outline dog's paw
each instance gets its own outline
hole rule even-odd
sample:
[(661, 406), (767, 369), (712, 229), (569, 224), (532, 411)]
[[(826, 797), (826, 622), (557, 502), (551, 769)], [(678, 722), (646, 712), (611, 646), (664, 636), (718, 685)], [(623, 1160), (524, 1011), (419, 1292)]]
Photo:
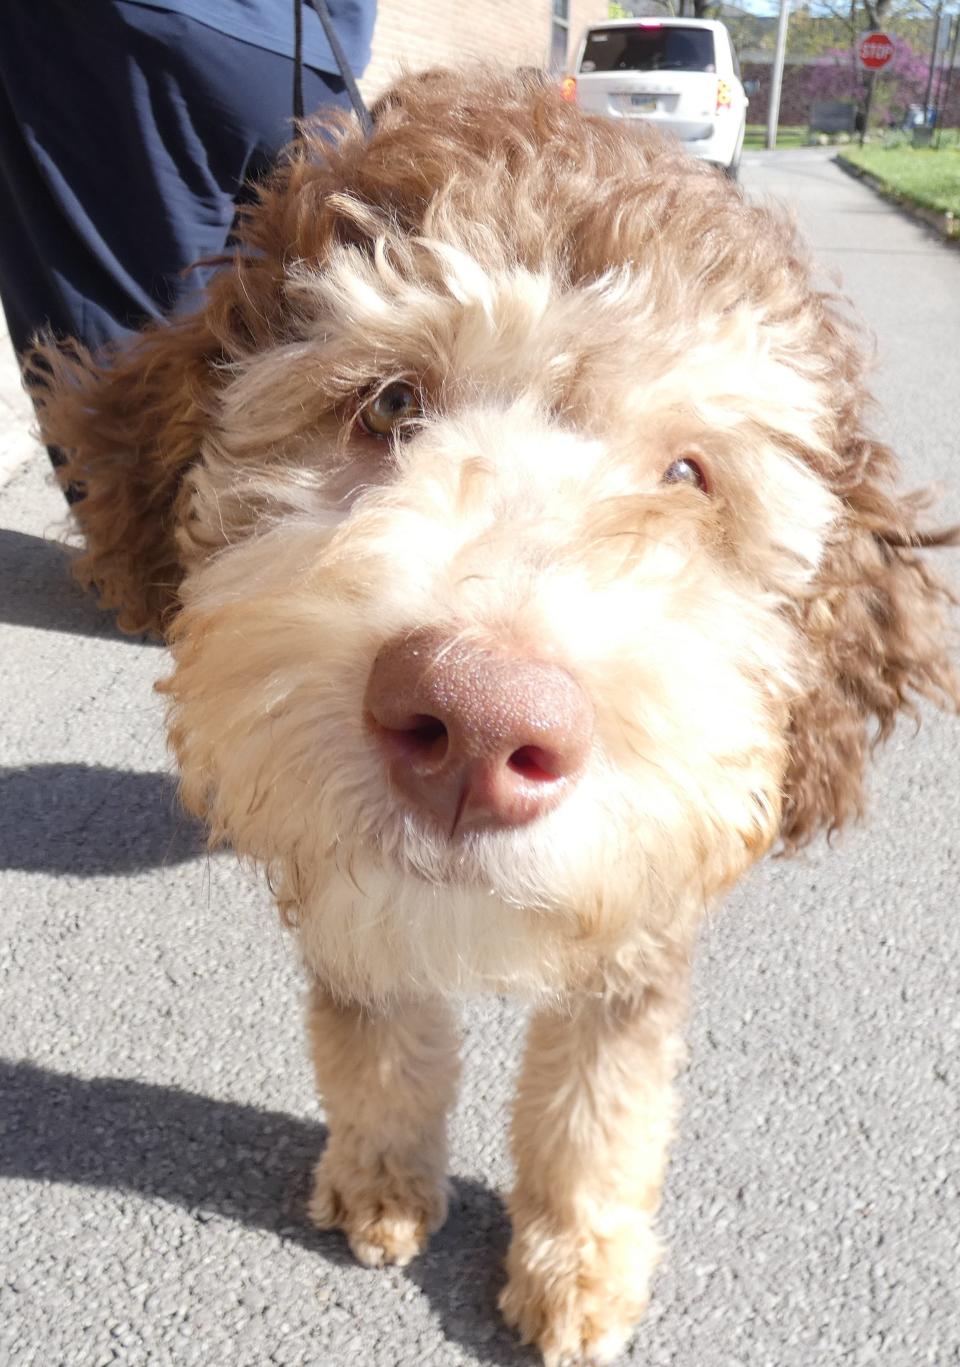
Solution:
[(447, 1211), (446, 1184), (432, 1181), (421, 1174), (405, 1174), (380, 1163), (375, 1171), (366, 1170), (325, 1153), (316, 1167), (308, 1211), (312, 1223), (321, 1229), (340, 1228), (345, 1233), (354, 1256), (367, 1267), (380, 1267), (390, 1264), (404, 1266), (425, 1249), (430, 1235), (443, 1224)]
[(648, 1305), (650, 1278), (659, 1256), (659, 1245), (646, 1217), (634, 1212), (632, 1221), (611, 1231), (559, 1229), (545, 1217), (534, 1217), (517, 1226), (507, 1258), (508, 1281), (498, 1301), (505, 1320), (519, 1332), (522, 1342), (537, 1346), (547, 1367), (602, 1367), (617, 1358)]

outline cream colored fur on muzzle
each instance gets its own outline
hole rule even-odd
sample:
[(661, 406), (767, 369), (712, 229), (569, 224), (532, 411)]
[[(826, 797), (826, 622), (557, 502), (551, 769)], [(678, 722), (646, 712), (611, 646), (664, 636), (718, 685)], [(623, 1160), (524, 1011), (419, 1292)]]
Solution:
[[(834, 513), (831, 497), (777, 442), (773, 419), (796, 426), (798, 412), (814, 412), (816, 394), (758, 344), (756, 330), (734, 315), (674, 370), (650, 341), (631, 381), (609, 381), (609, 350), (652, 326), (644, 280), (622, 275), (572, 295), (522, 271), (491, 272), (447, 243), (422, 243), (427, 279), (398, 283), (386, 247), (373, 259), (346, 251), (332, 273), (314, 279), (298, 268), (296, 290), (319, 310), (303, 344), (253, 359), (224, 394), (222, 426), (195, 477), (194, 503), (207, 536), (242, 523), (250, 501), (260, 502), (259, 534), (226, 546), (189, 576), (175, 650), (173, 729), (187, 797), (240, 852), (269, 867), (282, 904), (317, 971), (357, 998), (478, 988), (552, 990), (583, 980), (600, 957), (627, 961), (696, 913), (768, 845), (776, 833), (784, 758), (783, 719), (799, 669), (780, 597), (813, 572)], [(366, 678), (378, 650), (396, 635), (434, 626), (459, 641), (562, 664), (587, 691), (597, 720), (588, 769), (559, 808), (529, 827), (447, 841), (393, 794), (361, 717)], [(373, 326), (400, 358), (431, 342), (451, 368), (441, 399), (405, 441), (379, 452), (378, 482), (341, 443), (303, 469), (272, 456), (284, 433), (262, 433), (258, 460), (249, 458), (250, 422), (272, 392), (275, 412), (295, 364), (358, 354)], [(595, 436), (588, 436), (550, 406), (546, 381), (592, 346), (607, 394)], [(662, 483), (670, 461), (691, 450), (710, 468), (710, 494)], [(739, 379), (760, 364), (786, 395), (779, 411), (769, 394), (748, 413)], [(234, 474), (239, 443), (252, 474), (239, 482)]]

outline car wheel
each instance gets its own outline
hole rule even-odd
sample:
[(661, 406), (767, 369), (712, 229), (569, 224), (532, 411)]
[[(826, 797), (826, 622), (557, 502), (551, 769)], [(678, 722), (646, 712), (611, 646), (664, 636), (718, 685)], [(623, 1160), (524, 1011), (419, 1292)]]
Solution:
[(741, 128), (736, 142), (732, 160), (730, 164), (724, 168), (725, 172), (729, 179), (735, 183), (739, 181), (739, 176), (743, 144), (745, 139), (746, 123), (745, 121)]

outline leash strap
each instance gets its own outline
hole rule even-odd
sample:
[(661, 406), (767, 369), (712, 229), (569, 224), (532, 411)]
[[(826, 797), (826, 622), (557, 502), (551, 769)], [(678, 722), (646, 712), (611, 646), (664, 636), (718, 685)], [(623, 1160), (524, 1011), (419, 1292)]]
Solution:
[(326, 0), (294, 0), (294, 66), (293, 111), (295, 118), (300, 119), (304, 116), (302, 79), (303, 61), (302, 3), (309, 3), (319, 18), (351, 102), (365, 136), (369, 137), (373, 130), (372, 119), (356, 83), (346, 55), (335, 30)]

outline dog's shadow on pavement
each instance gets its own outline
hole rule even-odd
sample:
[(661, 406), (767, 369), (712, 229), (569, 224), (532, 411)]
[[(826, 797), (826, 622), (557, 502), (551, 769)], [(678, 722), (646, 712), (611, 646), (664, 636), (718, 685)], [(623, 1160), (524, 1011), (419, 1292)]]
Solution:
[(113, 614), (99, 607), (93, 594), (84, 591), (73, 579), (70, 572), (71, 549), (57, 541), (0, 527), (0, 623), (136, 644), (159, 645), (153, 638), (126, 635), (117, 628)]
[(174, 778), (157, 772), (141, 773), (86, 764), (52, 763), (0, 769), (0, 869), (65, 874), (82, 877), (131, 874), (146, 868), (174, 865), (203, 855), (207, 847), (204, 831), (179, 805)]
[[(324, 1127), (278, 1112), (208, 1098), (174, 1088), (115, 1078), (82, 1079), (19, 1062), (0, 1059), (0, 1178), (65, 1183), (127, 1191), (178, 1205), (200, 1223), (223, 1218), (297, 1244), (342, 1268), (354, 1263), (341, 1234), (315, 1231), (304, 1216), (311, 1171), (327, 1137)], [(537, 1359), (519, 1346), (501, 1320), (496, 1305), (509, 1233), (507, 1216), (500, 1198), (480, 1183), (457, 1179), (452, 1189), (449, 1218), (426, 1252), (404, 1271), (431, 1302), (448, 1338), (462, 1344), (484, 1362), (504, 1367), (531, 1367)]]

